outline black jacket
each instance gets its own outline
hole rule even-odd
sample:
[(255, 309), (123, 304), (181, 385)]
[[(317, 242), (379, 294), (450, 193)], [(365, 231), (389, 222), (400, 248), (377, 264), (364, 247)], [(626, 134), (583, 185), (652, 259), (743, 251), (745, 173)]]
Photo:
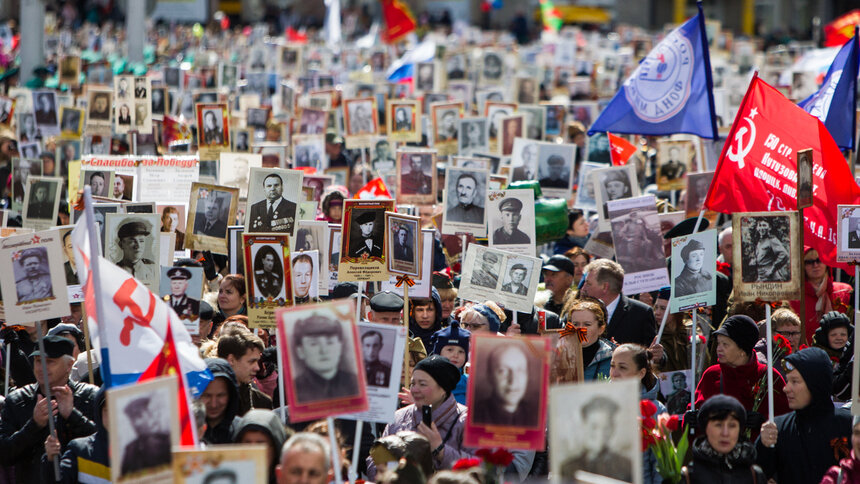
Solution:
[(279, 462), (281, 450), (287, 438), (286, 431), (277, 414), (271, 410), (253, 409), (237, 420), (234, 426), (232, 438), (234, 443), (238, 443), (245, 432), (250, 430), (263, 432), (271, 441), (271, 445), (274, 450), (273, 455), (273, 461), (269, 463), (268, 471), (269, 473), (269, 482), (273, 484), (276, 482), (275, 467)]
[(618, 303), (607, 327), (604, 337), (608, 340), (614, 339), (617, 344), (635, 343), (646, 347), (650, 346), (657, 332), (655, 318), (652, 308), (639, 301), (620, 295)]
[(110, 480), (109, 442), (108, 433), (101, 418), (101, 411), (106, 399), (106, 388), (100, 388), (96, 395), (93, 411), (97, 430), (94, 434), (72, 440), (61, 457), (60, 465), (61, 479), (57, 481), (54, 474), (53, 464), (43, 453), (42, 460), (42, 482), (70, 484), (80, 482), (88, 482), (86, 477), (93, 477)]
[[(517, 312), (517, 322), (520, 326), (520, 330), (522, 334), (540, 334), (539, 317), (539, 308), (533, 306), (531, 313)], [(561, 329), (563, 325), (557, 313), (548, 310), (544, 310), (545, 316), (545, 329)], [(501, 324), (500, 333), (506, 333), (508, 329), (513, 323), (513, 312), (505, 309), (506, 321)]]
[(232, 438), (235, 421), (238, 420), (239, 402), (238, 388), (234, 372), (230, 365), (226, 360), (219, 358), (207, 358), (205, 361), (213, 376), (213, 381), (217, 378), (222, 378), (226, 380), (229, 397), (227, 407), (224, 416), (219, 423), (213, 426), (208, 425), (205, 433), (202, 440), (209, 445), (220, 444), (227, 444), (233, 442)]
[(832, 364), (825, 352), (819, 348), (808, 348), (785, 357), (785, 361), (794, 366), (801, 374), (812, 395), (812, 402), (806, 407), (775, 418), (778, 431), (777, 443), (774, 448), (764, 447), (760, 438), (756, 440), (757, 461), (768, 477), (775, 476), (780, 484), (801, 484), (818, 483), (830, 467), (838, 464), (840, 459), (849, 455), (838, 453), (840, 439), (844, 438), (844, 451), (851, 449), (852, 416), (846, 409), (835, 409), (830, 399), (832, 384)]
[(237, 413), (240, 417), (250, 410), (255, 408), (264, 409), (272, 409), (273, 407), (272, 398), (270, 397), (250, 383), (238, 385), (239, 408)]
[[(434, 306), (436, 319), (433, 325), (428, 329), (424, 329), (419, 326), (412, 314), (409, 315), (409, 338), (420, 337), (426, 350), (432, 348), (431, 339), (432, 335), (437, 331), (442, 329), (442, 313), (441, 298), (436, 288), (431, 286), (431, 299)], [(410, 300), (410, 313), (414, 314), (413, 311), (414, 303)]]
[(737, 444), (732, 452), (725, 456), (720, 456), (708, 445), (706, 437), (699, 437), (694, 443), (692, 449), (693, 461), (682, 470), (684, 477), (680, 483), (703, 484), (764, 484), (768, 481), (759, 467), (755, 464), (756, 452), (752, 442), (741, 442)]
[[(0, 465), (15, 466), (16, 482), (23, 483), (39, 482), (41, 459), (44, 452), (44, 443), (49, 434), (49, 425), (39, 429), (32, 417), (37, 398), (37, 382), (20, 388), (10, 393), (0, 414)], [(73, 394), (74, 407), (67, 420), (59, 415), (55, 418), (57, 434), (61, 444), (64, 448), (71, 440), (93, 434), (96, 430), (93, 407), (98, 388), (86, 383), (68, 381)]]

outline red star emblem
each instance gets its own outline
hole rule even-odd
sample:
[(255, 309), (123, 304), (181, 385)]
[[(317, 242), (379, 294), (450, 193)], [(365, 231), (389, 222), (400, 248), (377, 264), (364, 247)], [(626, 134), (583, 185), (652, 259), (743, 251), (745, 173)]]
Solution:
[(37, 234), (33, 236), (31, 240), (32, 243), (39, 243), (41, 239), (39, 235), (38, 236)]

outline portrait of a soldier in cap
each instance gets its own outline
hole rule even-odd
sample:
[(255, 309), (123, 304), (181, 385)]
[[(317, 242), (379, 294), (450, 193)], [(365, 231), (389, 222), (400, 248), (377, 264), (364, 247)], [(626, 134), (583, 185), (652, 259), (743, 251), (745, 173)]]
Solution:
[(163, 417), (153, 406), (153, 398), (145, 396), (133, 400), (125, 406), (124, 412), (131, 423), (136, 435), (135, 439), (125, 446), (123, 453), (121, 469), (122, 475), (127, 475), (142, 470), (155, 468), (171, 464), (171, 441), (169, 432), (163, 426), (161, 421)]
[(113, 262), (141, 281), (155, 281), (158, 277), (158, 266), (155, 261), (144, 257), (152, 230), (150, 226), (146, 221), (138, 219), (129, 219), (119, 225), (117, 233), (117, 244), (121, 252), (121, 257)]
[(510, 197), (505, 199), (499, 204), (499, 208), (502, 221), (502, 226), (495, 230), (492, 235), (492, 244), (498, 245), (530, 244), (531, 240), (527, 234), (517, 228), (522, 217), (521, 213), (523, 206), (523, 202), (516, 198)]
[(192, 274), (189, 270), (183, 267), (173, 267), (167, 271), (167, 275), (170, 282), (170, 294), (167, 298), (168, 303), (181, 318), (186, 319), (196, 319), (199, 314), (199, 300), (190, 297), (186, 294)]
[(539, 181), (540, 187), (551, 188), (559, 188), (564, 189), (569, 187), (569, 180), (564, 177), (565, 165), (563, 157), (554, 153), (546, 160), (543, 168), (547, 172), (547, 176), (542, 177)]
[(491, 289), (495, 289), (498, 282), (500, 267), (501, 257), (493, 252), (485, 251), (481, 257), (480, 266), (472, 273), (471, 284)]
[(382, 257), (383, 253), (382, 237), (382, 233), (376, 230), (376, 223), (377, 215), (375, 211), (367, 210), (357, 214), (350, 230), (350, 234), (349, 257), (355, 258), (370, 257)]
[(296, 322), (290, 339), (293, 349), (291, 357), (294, 373), (296, 400), (300, 403), (305, 403), (359, 395), (358, 379), (356, 374), (346, 368), (345, 361), (354, 361), (343, 357), (345, 353), (349, 353), (352, 346), (345, 335), (341, 323), (327, 316), (315, 313)]
[(681, 250), (681, 257), (684, 262), (684, 266), (682, 272), (675, 278), (675, 295), (679, 297), (709, 291), (712, 286), (712, 281), (713, 275), (709, 272), (703, 269), (705, 254), (705, 249), (703, 244), (697, 239), (691, 239)]
[(53, 297), (53, 288), (47, 258), (47, 249), (43, 247), (35, 247), (16, 252), (12, 256), (14, 261), (17, 255), (17, 263), (22, 271), (22, 278), (16, 270), (16, 287), (18, 303), (43, 300)]
[(261, 296), (265, 298), (277, 298), (282, 290), (284, 281), (282, 264), (274, 248), (268, 245), (263, 245), (256, 253), (254, 267), (254, 277)]

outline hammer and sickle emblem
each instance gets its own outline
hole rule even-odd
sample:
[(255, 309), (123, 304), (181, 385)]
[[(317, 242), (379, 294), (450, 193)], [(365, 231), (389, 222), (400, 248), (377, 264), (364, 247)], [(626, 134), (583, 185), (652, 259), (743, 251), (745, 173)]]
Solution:
[[(739, 168), (743, 169), (745, 165), (744, 159), (751, 150), (756, 137), (756, 128), (755, 124), (749, 116), (742, 118), (747, 122), (749, 129), (745, 126), (741, 126), (735, 134), (732, 146), (731, 145), (727, 153), (728, 158), (732, 161), (738, 163)], [(748, 130), (750, 134), (749, 135), (748, 142), (744, 145), (743, 139)]]
[(154, 313), (155, 305), (155, 296), (149, 291), (149, 309), (145, 316), (140, 306), (132, 299), (132, 295), (138, 286), (137, 281), (131, 278), (126, 280), (115, 294), (113, 298), (114, 302), (122, 311), (128, 308), (132, 316), (125, 316), (123, 323), (123, 328), (120, 334), (120, 341), (122, 345), (127, 346), (130, 344), (130, 334), (133, 329), (135, 324), (145, 327), (149, 327)]

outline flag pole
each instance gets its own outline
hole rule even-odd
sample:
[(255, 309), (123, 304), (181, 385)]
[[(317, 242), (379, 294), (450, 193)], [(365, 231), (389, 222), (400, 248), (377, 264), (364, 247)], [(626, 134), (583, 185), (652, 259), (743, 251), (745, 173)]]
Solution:
[(96, 313), (95, 317), (101, 345), (101, 357), (100, 366), (102, 378), (107, 388), (112, 387), (112, 380), (108, 355), (106, 327), (102, 316), (105, 314), (103, 306), (101, 286), (99, 267), (101, 254), (100, 247), (100, 236), (95, 221), (91, 188), (88, 184), (84, 189), (84, 206), (87, 222), (87, 226), (90, 249), (90, 267), (88, 279), (92, 281), (93, 292), (96, 296), (94, 301)]
[(714, 94), (713, 93), (713, 83), (710, 58), (709, 53), (709, 41), (708, 43), (704, 14), (702, 4), (702, 0), (697, 0), (697, 5), (699, 20), (699, 27), (702, 44), (703, 59), (705, 64), (706, 86), (710, 111), (709, 113), (711, 122), (713, 138), (715, 140), (719, 140), (718, 130), (716, 122)]
[(90, 384), (95, 385), (93, 370), (92, 354), (91, 352), (92, 348), (90, 338), (88, 319), (86, 312), (85, 304), (82, 304), (82, 313), (83, 315), (81, 323), (84, 335), (85, 350), (87, 357), (87, 366), (89, 377), (88, 377)]
[[(693, 308), (692, 315), (692, 324), (691, 347), (691, 367), (692, 381), (695, 382), (697, 381), (696, 377), (697, 373), (696, 368), (696, 357), (697, 335), (697, 310)], [(692, 391), (691, 398), (691, 410), (695, 410), (696, 393)]]
[(335, 435), (335, 426), (333, 417), (330, 416), (326, 418), (328, 430), (328, 433), (331, 449), (330, 449), (332, 461), (332, 467), (334, 471), (335, 483), (339, 484), (343, 482), (341, 469), (342, 467), (342, 463), (340, 455), (340, 450)]
[[(856, 168), (857, 156), (860, 156), (860, 150), (857, 149), (856, 142), (856, 117), (857, 103), (856, 86), (852, 93), (852, 108), (851, 112), (852, 128), (852, 135), (851, 139), (853, 147), (850, 157), (851, 161), (851, 170), (852, 177), (854, 177)], [(851, 40), (852, 43), (858, 43), (858, 33), (860, 33), (860, 26), (855, 24), (854, 29), (854, 35)], [(855, 80), (858, 73), (854, 72)], [(857, 62), (860, 62), (859, 58)]]
[(773, 380), (773, 360), (772, 345), (773, 341), (772, 332), (772, 327), (771, 308), (770, 304), (766, 303), (766, 333), (767, 349), (768, 353), (767, 358), (767, 367), (768, 397), (768, 421), (770, 422), (774, 421), (774, 403)]

